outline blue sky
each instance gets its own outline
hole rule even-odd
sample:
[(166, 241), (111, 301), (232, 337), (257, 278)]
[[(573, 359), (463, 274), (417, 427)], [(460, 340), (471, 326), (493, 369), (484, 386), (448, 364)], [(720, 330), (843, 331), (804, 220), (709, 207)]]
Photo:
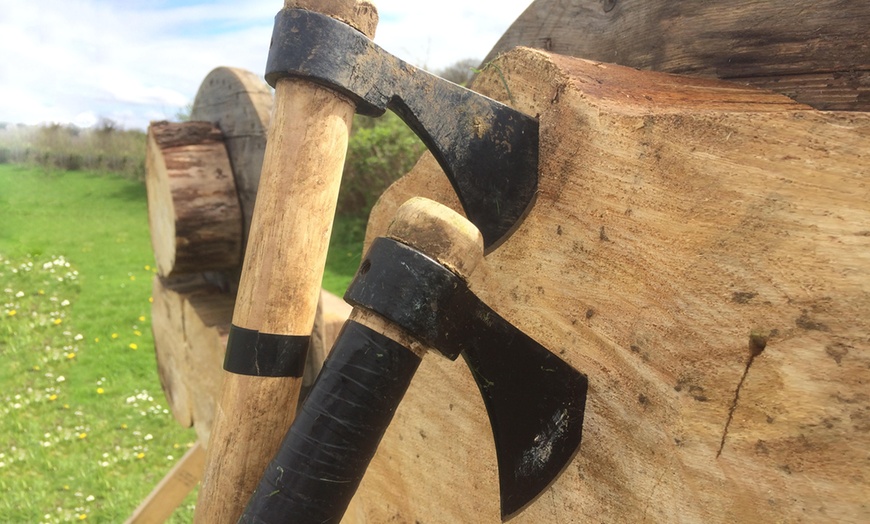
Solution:
[[(116, 0), (1, 0), (0, 19), (0, 122), (35, 124), (50, 122), (72, 123), (86, 128), (101, 117), (109, 118), (127, 128), (146, 128), (149, 121), (173, 117), (179, 110), (191, 102), (203, 78), (216, 66), (238, 66), (262, 75), (275, 13), (284, 5), (282, 0), (171, 0), (141, 2)], [(525, 10), (532, 0), (442, 0), (438, 2), (411, 2), (407, 0), (375, 0), (381, 19), (375, 41), (390, 52), (411, 63), (436, 70), (466, 58), (482, 59), (514, 20)]]

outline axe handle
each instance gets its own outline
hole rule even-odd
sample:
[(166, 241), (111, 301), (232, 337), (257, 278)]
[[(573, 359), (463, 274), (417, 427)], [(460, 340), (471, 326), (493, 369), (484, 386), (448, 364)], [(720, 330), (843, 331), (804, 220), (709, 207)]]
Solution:
[[(350, 125), (355, 109), (351, 102), (335, 92), (301, 80), (283, 79), (276, 85), (275, 106), (233, 320), (233, 326), (251, 332), (305, 340), (312, 330), (346, 151)], [(265, 467), (277, 449), (294, 416), (302, 377), (249, 376), (226, 371), (208, 447), (207, 461), (195, 517), (197, 523), (223, 523), (236, 521)]]
[[(395, 412), (428, 348), (420, 340), (398, 325), (365, 308), (357, 307), (353, 311), (328, 357), (319, 376), (283, 442), (280, 450), (265, 472), (240, 521), (251, 523), (338, 523), (344, 514)], [(443, 264), (442, 270), (466, 279), (483, 257), (483, 238), (473, 224), (443, 205), (421, 198), (413, 198), (400, 207), (388, 231), (394, 243), (406, 242), (406, 249), (417, 250), (434, 264)], [(352, 285), (365, 286), (364, 277), (373, 271), (371, 254), (372, 246)], [(441, 280), (420, 278), (434, 285)], [(375, 285), (379, 292), (392, 293), (383, 287)]]
[(239, 522), (260, 524), (295, 523), (339, 523), (343, 516), (387, 428), (419, 365), (422, 356), (407, 346), (420, 347), (397, 329), (372, 314), (357, 309), (343, 328), (314, 386), (284, 440), (278, 453), (269, 465)]
[[(265, 334), (270, 347), (295, 348), (304, 357), (313, 326), (351, 124), (355, 105), (339, 93), (302, 80), (284, 79), (276, 83), (275, 103), (232, 325), (249, 341)], [(203, 524), (235, 522), (294, 417), (303, 374), (282, 371), (284, 376), (252, 376), (226, 372), (207, 449), (206, 465), (194, 521)], [(373, 38), (378, 12), (368, 0), (284, 0), (284, 7), (309, 9), (339, 19)], [(258, 343), (228, 347), (227, 356), (239, 357), (260, 375), (260, 347)], [(231, 369), (236, 370), (237, 359)]]

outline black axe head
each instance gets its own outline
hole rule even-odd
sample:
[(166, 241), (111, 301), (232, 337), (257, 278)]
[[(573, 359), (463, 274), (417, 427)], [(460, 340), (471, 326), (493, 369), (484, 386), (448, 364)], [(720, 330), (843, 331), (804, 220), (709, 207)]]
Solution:
[[(380, 238), (374, 241), (344, 298), (352, 305), (370, 310), (394, 323), (433, 349), (452, 359), (462, 355), (469, 366), (484, 400), (493, 431), (499, 472), (502, 519), (506, 520), (524, 508), (546, 489), (570, 463), (580, 446), (588, 383), (585, 376), (499, 315), (476, 296), (458, 275), (464, 268), (448, 268), (405, 243), (405, 239), (430, 238), (438, 228), (421, 221), (405, 221), (419, 226), (419, 230), (402, 231), (391, 225), (391, 238)], [(401, 214), (414, 212), (414, 199), (400, 208), (395, 224), (403, 221)], [(444, 213), (455, 213), (441, 205)]]
[(479, 94), (418, 69), (392, 56), (355, 29), (330, 17), (301, 9), (284, 9), (277, 15), (267, 64), (266, 79), (273, 87), (281, 77), (301, 77), (330, 87), (355, 101), (359, 113), (377, 117), (389, 108), (403, 119), (425, 143), (449, 178), (469, 219), (483, 234), (485, 248), (490, 251), (499, 245), (519, 224), (533, 203), (538, 186), (538, 124), (535, 119)]

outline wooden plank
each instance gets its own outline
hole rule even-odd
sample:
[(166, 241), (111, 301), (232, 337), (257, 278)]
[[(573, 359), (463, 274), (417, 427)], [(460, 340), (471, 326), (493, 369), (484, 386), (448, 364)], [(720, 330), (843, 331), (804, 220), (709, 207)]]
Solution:
[(161, 524), (167, 520), (199, 482), (205, 465), (205, 450), (198, 441), (193, 447), (191, 447), (134, 512), (132, 516), (126, 520), (126, 524)]
[(643, 69), (725, 79), (773, 90), (820, 109), (870, 111), (870, 43), (867, 29), (870, 25), (870, 3), (833, 0), (735, 0), (727, 2), (676, 2), (669, 0), (535, 0), (504, 34), (484, 62), (517, 46), (529, 46), (560, 54), (608, 62)]
[[(729, 83), (681, 78), (521, 49), (500, 58), (476, 83), (476, 89), (541, 118), (540, 192), (533, 209), (511, 239), (488, 256), (471, 277), (471, 288), (500, 314), (589, 376), (590, 389), (581, 451), (553, 486), (512, 522), (865, 522), (870, 520), (870, 394), (870, 173), (867, 168), (870, 133), (869, 114), (817, 112), (778, 96)], [(381, 444), (345, 522), (499, 522), (495, 452), (483, 402), (464, 364), (426, 358)], [(433, 158), (426, 154), (412, 171), (388, 190), (372, 212), (367, 239), (384, 232), (398, 206), (412, 196), (425, 196), (458, 208), (454, 194)]]

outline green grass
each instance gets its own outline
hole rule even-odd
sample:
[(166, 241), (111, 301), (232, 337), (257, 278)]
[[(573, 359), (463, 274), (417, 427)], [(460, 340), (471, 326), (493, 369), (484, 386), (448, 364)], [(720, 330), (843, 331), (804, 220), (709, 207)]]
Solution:
[(361, 262), (363, 240), (365, 233), (366, 221), (358, 217), (338, 215), (334, 223), (322, 284), (324, 288), (341, 297), (355, 274)]
[[(0, 514), (3, 522), (66, 522), (73, 521), (122, 522), (196, 439), (194, 431), (181, 428), (169, 414), (157, 375), (149, 319), (152, 272), (144, 186), (120, 178), (79, 173), (51, 173), (3, 164), (0, 168), (0, 354), (4, 363), (0, 370)], [(179, 522), (189, 520), (190, 508), (180, 514)]]
[[(144, 185), (117, 177), (77, 172), (50, 173), (18, 166), (0, 165), (0, 358), (0, 522), (122, 522), (196, 439), (193, 430), (181, 428), (170, 415), (158, 380), (151, 333), (149, 299), (153, 274)], [(340, 219), (336, 224), (324, 285), (340, 296), (359, 263), (363, 225), (359, 219)], [(190, 522), (194, 498), (190, 496), (172, 521)]]

